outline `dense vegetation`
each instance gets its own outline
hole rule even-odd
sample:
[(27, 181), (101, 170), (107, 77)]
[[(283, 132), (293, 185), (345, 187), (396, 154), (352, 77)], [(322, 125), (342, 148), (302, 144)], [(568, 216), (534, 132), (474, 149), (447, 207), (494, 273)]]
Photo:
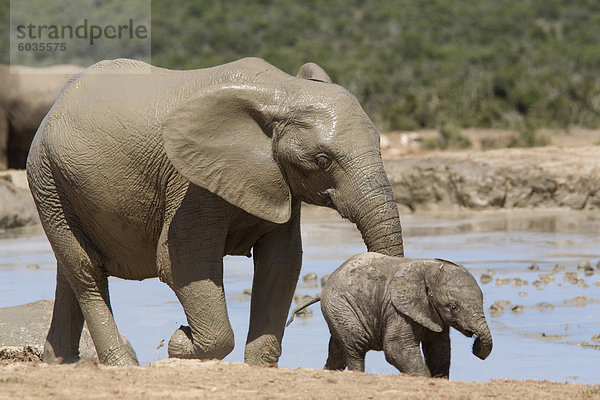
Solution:
[[(309, 61), (317, 62), (338, 82), (355, 94), (381, 130), (455, 127), (498, 127), (516, 129), (524, 133), (525, 140), (537, 126), (560, 128), (572, 125), (600, 128), (600, 2), (596, 0), (393, 0), (386, 1), (330, 0), (259, 0), (251, 2), (236, 0), (186, 0), (180, 1), (152, 0), (152, 60), (154, 64), (171, 68), (197, 68), (219, 64), (246, 56), (262, 57), (292, 75), (302, 63)], [(1, 5), (0, 12), (8, 12), (7, 6)], [(4, 23), (1, 32), (6, 37)]]

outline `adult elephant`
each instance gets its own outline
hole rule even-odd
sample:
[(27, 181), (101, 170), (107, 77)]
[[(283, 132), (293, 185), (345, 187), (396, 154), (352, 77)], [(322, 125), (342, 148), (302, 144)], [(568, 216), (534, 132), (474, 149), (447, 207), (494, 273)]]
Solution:
[(369, 250), (397, 256), (403, 255), (401, 228), (397, 207), (381, 161), (378, 132), (354, 97), (343, 88), (332, 83), (326, 73), (315, 64), (304, 64), (296, 77), (287, 75), (261, 59), (249, 58), (212, 68), (186, 71), (167, 70), (131, 60), (104, 61), (94, 65), (68, 84), (38, 132), (28, 158), (28, 178), (41, 220), (57, 259), (57, 282), (55, 308), (44, 351), (44, 360), (77, 360), (77, 341), (85, 318), (101, 361), (110, 364), (135, 364), (118, 334), (109, 303), (107, 275), (140, 280), (157, 276), (172, 288), (183, 306), (189, 326), (178, 329), (169, 342), (169, 356), (185, 358), (223, 358), (234, 349), (233, 332), (228, 319), (223, 284), (223, 255), (254, 255), (254, 271), (249, 328), (244, 361), (261, 365), (277, 365), (285, 322), (301, 266), (300, 207), (302, 201), (333, 208), (357, 225)]
[(0, 169), (13, 168), (25, 168), (26, 160), (31, 142), (41, 122), (52, 106), (65, 83), (72, 75), (81, 72), (82, 68), (74, 65), (59, 65), (41, 68), (37, 68), (22, 66), (14, 66), (0, 65)]

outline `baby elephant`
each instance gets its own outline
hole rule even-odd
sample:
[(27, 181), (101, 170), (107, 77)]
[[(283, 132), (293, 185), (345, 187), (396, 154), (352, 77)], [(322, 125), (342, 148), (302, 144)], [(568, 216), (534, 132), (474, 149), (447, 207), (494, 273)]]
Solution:
[[(332, 274), (320, 294), (293, 310), (288, 326), (298, 311), (319, 301), (331, 334), (326, 369), (341, 370), (346, 369), (364, 371), (365, 353), (370, 350), (383, 350), (387, 361), (403, 373), (419, 376), (449, 377), (450, 349), (449, 326), (453, 327), (468, 337), (476, 336), (472, 351), (479, 359), (485, 359), (492, 351), (492, 338), (484, 316), (482, 292), (472, 275), (462, 266), (440, 259), (416, 259), (393, 257), (375, 253), (362, 253), (349, 259)], [(419, 348), (422, 343), (424, 359)]]

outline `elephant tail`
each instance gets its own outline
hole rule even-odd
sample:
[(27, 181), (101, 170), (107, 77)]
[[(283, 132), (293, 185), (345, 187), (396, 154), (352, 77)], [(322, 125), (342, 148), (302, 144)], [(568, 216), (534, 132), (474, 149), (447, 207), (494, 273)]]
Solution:
[(310, 299), (294, 308), (289, 319), (286, 324), (286, 327), (290, 325), (293, 321), (297, 313), (309, 306), (318, 302), (321, 300), (321, 293), (318, 293)]

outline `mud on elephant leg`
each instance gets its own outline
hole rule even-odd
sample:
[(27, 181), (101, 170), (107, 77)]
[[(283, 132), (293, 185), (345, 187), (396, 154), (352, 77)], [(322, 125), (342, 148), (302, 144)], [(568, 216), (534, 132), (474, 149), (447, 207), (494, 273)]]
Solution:
[[(176, 295), (184, 310), (189, 327), (182, 327), (175, 331), (169, 342), (168, 349), (169, 356), (177, 358), (222, 359), (234, 349), (234, 335), (229, 321), (223, 284), (223, 246), (228, 231), (221, 226), (226, 216), (211, 213), (211, 208), (219, 209), (220, 200), (215, 196), (203, 197), (205, 190), (191, 184), (186, 190), (185, 196), (171, 219), (164, 224), (160, 240), (162, 244), (158, 255), (160, 268), (165, 271), (167, 281)], [(207, 229), (205, 225), (214, 227), (210, 237), (196, 243), (189, 239), (206, 237)], [(198, 211), (197, 204), (203, 202), (212, 206)], [(198, 219), (202, 220), (203, 224), (198, 223)]]
[(275, 335), (271, 334), (263, 334), (258, 337), (249, 341), (245, 347), (244, 358), (245, 362), (250, 364), (271, 367), (277, 367), (279, 358), (281, 354), (281, 343)]
[(78, 297), (80, 306), (96, 348), (99, 361), (104, 364), (113, 365), (139, 365), (137, 358), (130, 344), (118, 330), (115, 323), (110, 304), (108, 290), (108, 281), (106, 277), (101, 278), (89, 283), (87, 287), (83, 290), (75, 290)]
[[(168, 345), (168, 351), (169, 357), (180, 358), (215, 359), (222, 359), (232, 351), (234, 346), (234, 334), (228, 319), (222, 279), (218, 282), (208, 279), (191, 281), (185, 285), (173, 288), (184, 309), (188, 322), (190, 326), (181, 326), (172, 336)], [(222, 268), (222, 264), (218, 268)]]
[(419, 376), (430, 377), (431, 374), (423, 359), (421, 352), (420, 343), (414, 336), (410, 339), (401, 334), (404, 323), (402, 319), (393, 319), (385, 328), (383, 343), (383, 348), (386, 361), (398, 369), (400, 372), (414, 376)]
[(87, 251), (73, 235), (72, 231), (63, 227), (58, 227), (62, 234), (63, 246), (59, 251), (55, 250), (57, 262), (57, 282), (56, 301), (53, 313), (52, 322), (44, 352), (44, 360), (49, 362), (58, 361), (56, 357), (61, 357), (67, 361), (77, 361), (79, 342), (84, 318), (95, 346), (99, 361), (104, 364), (115, 365), (138, 365), (138, 360), (128, 341), (121, 335), (116, 326), (110, 304), (108, 286), (108, 280), (106, 276), (95, 276), (89, 271), (101, 271), (105, 268), (93, 260), (100, 259), (91, 251)]
[[(57, 283), (53, 313), (51, 324), (45, 342), (42, 356), (42, 360), (47, 363), (73, 363), (80, 360), (80, 354), (79, 350), (84, 318), (81, 308), (74, 292), (61, 272), (62, 267), (58, 266), (57, 271)], [(130, 359), (138, 362), (136, 353), (126, 337), (119, 331), (120, 341)]]

